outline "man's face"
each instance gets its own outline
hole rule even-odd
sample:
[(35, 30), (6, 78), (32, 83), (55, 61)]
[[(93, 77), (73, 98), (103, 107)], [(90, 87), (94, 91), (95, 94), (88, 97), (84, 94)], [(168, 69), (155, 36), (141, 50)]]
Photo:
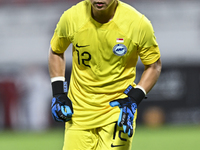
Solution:
[(108, 8), (115, 0), (90, 0), (91, 3), (94, 9), (99, 10), (104, 10)]

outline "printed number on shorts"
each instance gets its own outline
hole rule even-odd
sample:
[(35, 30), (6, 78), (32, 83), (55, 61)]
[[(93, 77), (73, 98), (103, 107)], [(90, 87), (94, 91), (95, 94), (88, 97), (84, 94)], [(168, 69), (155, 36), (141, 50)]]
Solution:
[[(124, 129), (120, 130), (119, 131), (118, 137), (123, 141), (127, 141), (127, 139), (123, 138), (122, 137), (122, 133), (124, 133), (123, 130)], [(118, 126), (116, 121), (114, 132), (113, 135), (113, 141), (116, 137), (117, 129)]]

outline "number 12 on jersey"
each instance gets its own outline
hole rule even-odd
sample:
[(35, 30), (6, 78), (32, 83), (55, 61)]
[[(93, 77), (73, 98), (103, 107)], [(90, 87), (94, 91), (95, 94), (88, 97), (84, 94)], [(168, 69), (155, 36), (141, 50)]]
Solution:
[(81, 65), (81, 63), (87, 67), (88, 67), (92, 68), (91, 67), (89, 64), (90, 59), (91, 61), (91, 54), (90, 53), (85, 51), (81, 53), (80, 54), (79, 50), (76, 50), (77, 54), (78, 62), (79, 65)]

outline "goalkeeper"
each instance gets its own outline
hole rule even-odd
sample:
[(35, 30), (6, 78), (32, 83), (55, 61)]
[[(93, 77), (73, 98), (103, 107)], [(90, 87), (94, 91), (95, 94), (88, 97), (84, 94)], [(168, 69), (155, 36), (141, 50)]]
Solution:
[[(109, 150), (113, 149), (124, 150), (130, 150), (132, 145), (132, 140), (135, 131), (137, 114), (137, 109), (147, 93), (152, 89), (160, 75), (161, 69), (160, 51), (155, 37), (153, 28), (149, 20), (131, 6), (118, 0), (85, 0), (80, 2), (63, 13), (57, 25), (50, 43), (49, 60), (49, 71), (51, 79), (53, 95), (51, 109), (54, 120), (60, 122), (65, 122), (65, 133), (63, 150)], [(65, 80), (65, 63), (64, 52), (72, 42), (73, 45), (72, 58), (72, 69), (70, 83)], [(144, 66), (144, 71), (138, 84), (134, 82), (136, 74), (136, 66), (139, 56)]]

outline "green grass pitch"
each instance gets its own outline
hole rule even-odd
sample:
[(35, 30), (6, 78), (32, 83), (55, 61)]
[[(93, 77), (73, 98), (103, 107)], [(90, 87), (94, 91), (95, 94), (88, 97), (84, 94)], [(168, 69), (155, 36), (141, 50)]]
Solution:
[[(135, 138), (134, 136), (132, 150), (200, 150), (200, 125), (190, 126), (165, 126), (157, 128), (150, 128), (138, 125), (136, 129)], [(14, 131), (0, 131), (0, 150), (62, 150), (63, 139), (64, 133), (64, 129), (53, 129), (48, 131), (40, 132), (36, 132)]]

